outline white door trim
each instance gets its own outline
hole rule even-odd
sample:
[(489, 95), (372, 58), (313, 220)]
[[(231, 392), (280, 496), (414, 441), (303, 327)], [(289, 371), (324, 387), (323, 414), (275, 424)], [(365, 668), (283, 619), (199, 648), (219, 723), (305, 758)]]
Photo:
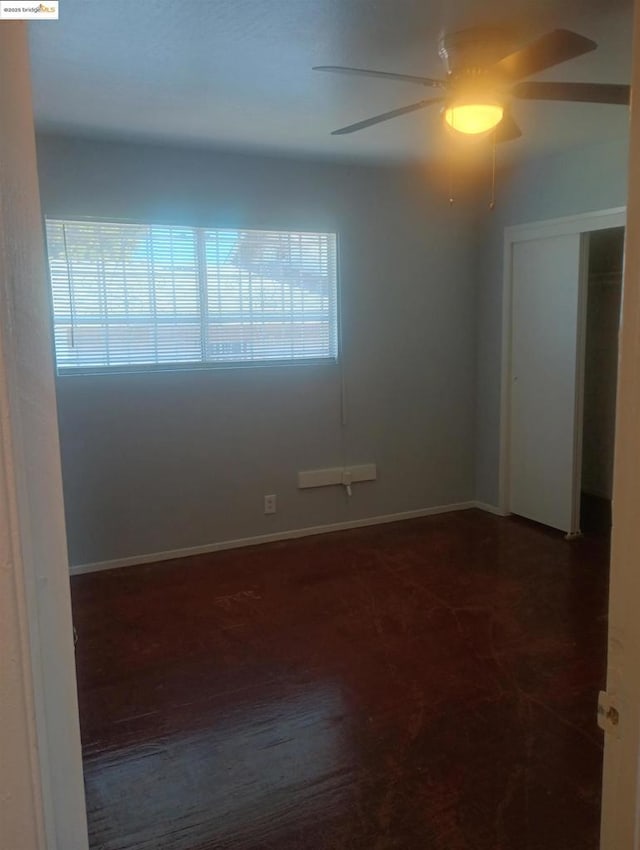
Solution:
[[(626, 225), (626, 207), (619, 207), (560, 218), (505, 227), (504, 240), (502, 309), (502, 336), (499, 476), (499, 491), (498, 508), (503, 515), (509, 514), (509, 444), (511, 400), (510, 396), (511, 382), (512, 297), (513, 291), (512, 268), (513, 245), (518, 242), (554, 237), (552, 236), (582, 234)], [(586, 312), (586, 299), (581, 292), (580, 317), (581, 340), (584, 341), (584, 323)], [(579, 449), (582, 437), (580, 429), (576, 436), (576, 454)], [(582, 406), (582, 394), (580, 390), (578, 396), (579, 414)], [(583, 357), (578, 357), (579, 370), (583, 370)], [(575, 418), (580, 425), (581, 415)], [(578, 510), (574, 503), (574, 514)]]

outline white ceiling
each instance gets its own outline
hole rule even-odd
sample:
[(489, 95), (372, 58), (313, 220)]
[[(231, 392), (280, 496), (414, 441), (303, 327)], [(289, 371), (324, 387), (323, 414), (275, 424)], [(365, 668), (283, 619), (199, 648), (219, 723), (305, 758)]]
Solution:
[[(540, 75), (540, 79), (629, 83), (630, 75), (632, 0), (135, 0), (60, 0), (60, 21), (30, 24), (36, 120), (40, 129), (123, 138), (365, 160), (415, 160), (439, 155), (447, 141), (436, 108), (405, 116), (351, 135), (330, 137), (332, 129), (430, 96), (423, 87), (389, 81), (311, 72), (315, 64), (340, 64), (440, 77), (444, 72), (436, 50), (441, 33), (478, 25), (506, 27), (515, 46), (557, 26), (571, 28), (599, 42), (599, 50)], [(513, 111), (526, 136), (508, 145), (507, 158), (517, 158), (626, 136), (628, 117), (625, 107), (572, 104), (517, 102)]]

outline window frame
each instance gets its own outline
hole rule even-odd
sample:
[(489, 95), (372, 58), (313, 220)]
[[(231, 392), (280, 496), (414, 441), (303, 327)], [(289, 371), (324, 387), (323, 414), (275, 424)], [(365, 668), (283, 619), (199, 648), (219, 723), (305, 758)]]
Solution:
[[(340, 365), (342, 353), (341, 267), (341, 240), (338, 230), (299, 229), (276, 229), (272, 226), (239, 226), (203, 224), (190, 224), (168, 220), (146, 221), (138, 218), (43, 215), (43, 226), (47, 280), (50, 309), (51, 342), (56, 378), (64, 378), (172, 372), (200, 372), (224, 370), (311, 367), (335, 367)], [(316, 357), (284, 358), (274, 358), (258, 360), (230, 360), (226, 361), (204, 360), (184, 362), (148, 363), (78, 366), (59, 366), (55, 342), (55, 319), (47, 227), (47, 222), (58, 223), (88, 223), (141, 226), (145, 227), (186, 228), (196, 231), (235, 230), (246, 232), (258, 231), (277, 233), (313, 234), (332, 235), (335, 240), (335, 355)], [(198, 275), (201, 297), (206, 289), (206, 269), (200, 268), (201, 256), (198, 248)], [(204, 321), (204, 314), (200, 315), (200, 322)]]

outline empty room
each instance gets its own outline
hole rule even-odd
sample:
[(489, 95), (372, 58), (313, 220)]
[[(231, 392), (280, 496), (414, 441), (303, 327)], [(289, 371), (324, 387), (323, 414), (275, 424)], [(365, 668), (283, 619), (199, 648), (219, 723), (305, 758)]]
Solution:
[[(111, 0), (62, 0), (38, 5), (0, 3), (0, 75), (13, 86), (0, 96), (0, 220), (3, 228), (2, 405), (8, 569), (17, 637), (26, 671), (14, 688), (34, 731), (11, 743), (36, 773), (34, 841), (12, 837), (0, 850), (384, 850), (631, 850), (637, 783), (639, 681), (630, 673), (635, 636), (633, 470), (635, 288), (640, 260), (631, 234), (640, 217), (640, 129), (632, 106), (634, 9), (632, 0), (378, 0)], [(19, 836), (20, 806), (8, 805), (6, 835)]]

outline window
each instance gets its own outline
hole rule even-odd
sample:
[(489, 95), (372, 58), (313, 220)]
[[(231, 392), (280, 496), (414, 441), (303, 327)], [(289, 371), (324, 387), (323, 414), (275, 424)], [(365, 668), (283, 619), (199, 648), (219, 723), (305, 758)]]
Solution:
[(263, 364), (269, 362), (337, 359), (337, 287), (335, 234), (321, 233), (214, 229), (88, 221), (47, 220), (47, 237), (52, 293), (56, 359), (59, 372), (166, 368), (184, 365)]

